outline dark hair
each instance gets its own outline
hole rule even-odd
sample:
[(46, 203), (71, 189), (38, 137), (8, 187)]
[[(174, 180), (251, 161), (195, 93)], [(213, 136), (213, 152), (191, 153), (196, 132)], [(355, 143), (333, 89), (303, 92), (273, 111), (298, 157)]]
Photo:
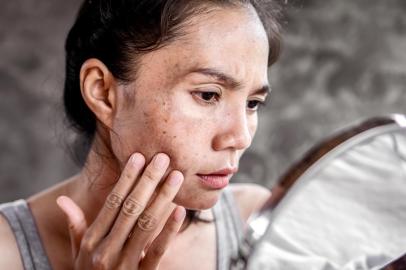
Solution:
[(79, 163), (83, 163), (95, 134), (96, 130), (96, 118), (92, 112), (87, 106), (82, 98), (80, 88), (80, 70), (83, 63), (90, 58), (97, 58), (105, 64), (116, 79), (124, 83), (129, 82), (136, 79), (137, 58), (141, 55), (164, 46), (182, 34), (182, 26), (191, 18), (208, 10), (207, 8), (213, 6), (227, 7), (251, 5), (255, 8), (268, 34), (270, 48), (269, 65), (273, 64), (278, 59), (280, 48), (280, 31), (278, 21), (280, 14), (280, 6), (276, 4), (274, 0), (141, 0), (86, 0), (81, 7), (75, 22), (68, 35), (65, 46), (66, 56), (66, 73), (63, 98), (65, 111), (68, 122), (78, 134), (80, 139), (74, 151)]

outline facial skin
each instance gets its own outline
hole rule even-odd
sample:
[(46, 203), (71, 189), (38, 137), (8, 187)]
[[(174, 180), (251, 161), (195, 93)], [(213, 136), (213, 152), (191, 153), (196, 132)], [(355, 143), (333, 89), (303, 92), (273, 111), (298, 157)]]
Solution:
[[(267, 93), (262, 91), (268, 84), (267, 74), (268, 44), (266, 33), (255, 11), (249, 7), (223, 9), (219, 8), (193, 19), (193, 23), (185, 28), (187, 34), (181, 38), (162, 48), (142, 56), (135, 82), (117, 86), (116, 109), (114, 115), (109, 139), (111, 143), (112, 152), (123, 165), (130, 155), (135, 152), (141, 152), (149, 161), (156, 153), (165, 152), (171, 159), (170, 170), (180, 170), (184, 175), (185, 180), (174, 202), (190, 209), (206, 209), (212, 207), (218, 199), (221, 190), (208, 188), (199, 181), (197, 174), (209, 174), (224, 168), (236, 168), (243, 153), (250, 145), (257, 128), (257, 101), (264, 101)], [(213, 76), (217, 72), (231, 78), (233, 82), (223, 80), (218, 76)]]

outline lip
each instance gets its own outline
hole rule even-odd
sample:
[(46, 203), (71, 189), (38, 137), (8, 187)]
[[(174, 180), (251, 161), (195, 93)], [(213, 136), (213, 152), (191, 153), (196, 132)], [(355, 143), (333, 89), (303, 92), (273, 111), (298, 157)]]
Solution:
[(235, 174), (238, 170), (238, 168), (234, 167), (236, 168), (226, 168), (213, 172), (207, 175), (224, 175)]
[(212, 189), (221, 189), (226, 187), (229, 183), (230, 179), (234, 173), (236, 173), (238, 169), (236, 168), (227, 168), (212, 172), (209, 174), (197, 174), (201, 183), (205, 186)]

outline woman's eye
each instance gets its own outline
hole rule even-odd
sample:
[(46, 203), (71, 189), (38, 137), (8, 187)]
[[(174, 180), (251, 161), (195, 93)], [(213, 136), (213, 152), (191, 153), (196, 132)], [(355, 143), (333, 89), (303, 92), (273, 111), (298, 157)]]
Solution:
[(253, 110), (254, 111), (258, 110), (260, 106), (264, 105), (264, 102), (259, 100), (249, 100), (251, 101), (247, 101), (247, 107), (249, 110)]
[(197, 95), (199, 98), (208, 103), (212, 103), (218, 101), (218, 100), (220, 96), (218, 93), (214, 92), (196, 92), (195, 95)]

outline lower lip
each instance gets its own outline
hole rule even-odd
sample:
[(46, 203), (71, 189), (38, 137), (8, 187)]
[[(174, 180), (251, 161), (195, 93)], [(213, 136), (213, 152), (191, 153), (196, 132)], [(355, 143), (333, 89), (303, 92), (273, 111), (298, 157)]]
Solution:
[(226, 187), (229, 183), (229, 181), (231, 177), (231, 175), (198, 175), (200, 182), (206, 186), (207, 187), (214, 189), (221, 189)]

